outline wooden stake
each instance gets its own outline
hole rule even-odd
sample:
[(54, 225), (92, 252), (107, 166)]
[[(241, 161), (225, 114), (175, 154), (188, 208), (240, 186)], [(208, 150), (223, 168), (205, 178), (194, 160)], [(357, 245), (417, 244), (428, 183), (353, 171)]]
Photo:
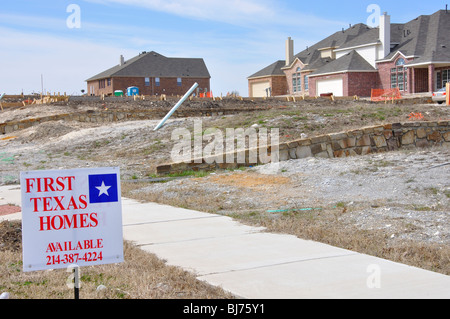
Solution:
[(446, 83), (446, 105), (449, 106), (450, 104), (450, 82)]

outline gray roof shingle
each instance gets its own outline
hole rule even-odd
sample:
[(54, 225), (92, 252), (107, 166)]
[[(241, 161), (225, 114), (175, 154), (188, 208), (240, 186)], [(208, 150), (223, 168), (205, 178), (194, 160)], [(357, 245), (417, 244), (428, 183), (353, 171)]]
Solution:
[(339, 72), (348, 71), (353, 72), (360, 71), (364, 72), (371, 71), (378, 71), (359, 54), (354, 50), (339, 58), (328, 63), (323, 66), (317, 70), (311, 73), (310, 76)]
[(392, 58), (396, 52), (400, 51), (406, 56), (413, 56), (417, 58), (408, 64), (445, 62), (450, 63), (450, 12), (447, 13), (446, 10), (441, 10), (429, 16), (423, 15), (407, 23), (403, 27), (403, 31), (401, 37), (401, 43), (397, 45), (387, 58)]
[(113, 77), (184, 77), (207, 78), (211, 77), (209, 72), (203, 59), (199, 58), (169, 58), (153, 51), (143, 53), (127, 61), (122, 65), (117, 65), (86, 80), (89, 81)]
[[(450, 11), (440, 10), (431, 15), (422, 15), (413, 20), (403, 24), (395, 23), (391, 23), (391, 44), (393, 47), (389, 55), (381, 60), (391, 59), (399, 52), (408, 57), (415, 57), (414, 61), (410, 62), (409, 65), (436, 63), (441, 62), (450, 63)], [(306, 49), (297, 54), (294, 58), (300, 59), (305, 66), (304, 70), (313, 70), (315, 74), (323, 74), (325, 71), (330, 72), (336, 72), (346, 67), (361, 68), (361, 70), (369, 70), (369, 63), (364, 64), (361, 56), (353, 54), (347, 57), (343, 60), (330, 61), (330, 58), (321, 58), (319, 49), (332, 47), (340, 49), (356, 47), (357, 46), (379, 42), (379, 28), (371, 28), (366, 25), (361, 23), (353, 26), (345, 30), (337, 32)], [(283, 74), (282, 68), (285, 67), (284, 61), (278, 61), (251, 76), (259, 75), (260, 76), (272, 74)], [(331, 67), (337, 67), (334, 71)], [(370, 69), (375, 69), (371, 65)]]
[(285, 65), (285, 60), (279, 60), (259, 71), (247, 78), (252, 78), (268, 76), (273, 76), (280, 75), (284, 76), (285, 75), (282, 69)]
[[(294, 56), (294, 61), (297, 57), (306, 67), (302, 70), (316, 70), (329, 62), (330, 58), (321, 58), (320, 49), (331, 47), (340, 47), (344, 45), (348, 42), (369, 31), (371, 29), (364, 24), (358, 24), (348, 28), (348, 29), (336, 32), (328, 37), (302, 51)], [(286, 66), (284, 61), (279, 60), (250, 76), (249, 78), (252, 78), (260, 76), (279, 75), (285, 75), (282, 69)]]

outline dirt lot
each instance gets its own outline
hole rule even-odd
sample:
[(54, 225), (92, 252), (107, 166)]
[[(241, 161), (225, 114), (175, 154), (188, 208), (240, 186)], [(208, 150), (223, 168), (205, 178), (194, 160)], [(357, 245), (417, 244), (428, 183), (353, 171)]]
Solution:
[[(46, 123), (7, 135), (0, 136), (0, 185), (18, 183), (19, 172), (26, 170), (113, 166), (120, 166), (124, 195), (146, 201), (152, 201), (231, 216), (244, 222), (266, 226), (269, 231), (288, 233), (439, 272), (450, 275), (450, 148), (432, 148), (373, 154), (359, 157), (328, 159), (311, 158), (282, 162), (275, 169), (271, 164), (245, 169), (175, 177), (171, 180), (156, 181), (154, 173), (156, 165), (171, 162), (170, 152), (175, 142), (170, 135), (175, 128), (193, 128), (193, 118), (173, 118), (159, 131), (152, 131), (160, 119), (102, 124), (58, 121)], [(274, 106), (269, 110), (233, 115), (202, 118), (203, 128), (246, 128), (251, 126), (271, 128), (279, 128), (281, 141), (363, 127), (374, 124), (402, 122), (407, 121), (411, 112), (421, 113), (425, 120), (450, 119), (449, 107), (435, 104), (374, 104), (364, 101), (336, 102), (320, 100), (305, 102), (244, 102), (248, 105)], [(96, 103), (86, 104), (69, 102), (68, 104), (12, 109), (0, 113), (0, 122), (90, 109), (135, 108), (161, 107), (170, 110), (171, 105), (146, 102), (123, 105), (119, 103)], [(240, 101), (201, 104), (212, 108), (238, 106)], [(193, 103), (183, 107), (201, 107)]]

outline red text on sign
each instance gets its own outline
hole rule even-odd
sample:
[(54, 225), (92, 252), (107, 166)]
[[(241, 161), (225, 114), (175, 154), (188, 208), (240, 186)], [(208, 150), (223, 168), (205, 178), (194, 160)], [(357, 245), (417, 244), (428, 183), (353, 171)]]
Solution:
[(85, 240), (74, 242), (69, 241), (67, 242), (59, 242), (49, 243), (47, 247), (46, 253), (62, 252), (67, 251), (86, 250), (103, 248), (103, 239), (88, 239), (90, 240)]
[(75, 180), (75, 176), (68, 176), (62, 177), (62, 176), (54, 179), (50, 177), (40, 178), (30, 178), (26, 179), (26, 193), (30, 193), (33, 190), (38, 193), (42, 192), (57, 191), (59, 192), (64, 191), (72, 191), (72, 181)]
[(68, 210), (72, 210), (85, 209), (87, 206), (87, 195), (81, 195), (77, 198), (73, 196), (69, 197), (62, 196), (44, 197), (29, 198), (33, 205), (35, 213), (41, 211), (45, 212), (61, 210), (62, 211)]
[(54, 230), (69, 229), (88, 228), (97, 227), (98, 221), (97, 213), (92, 213), (90, 214), (81, 214), (65, 215), (43, 216), (39, 216), (39, 222), (40, 226), (39, 231), (49, 231)]

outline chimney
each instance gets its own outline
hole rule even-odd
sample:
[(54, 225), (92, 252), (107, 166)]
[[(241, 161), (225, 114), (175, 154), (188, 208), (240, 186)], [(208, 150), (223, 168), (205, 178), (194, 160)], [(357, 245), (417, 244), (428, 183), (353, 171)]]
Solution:
[(286, 66), (290, 66), (293, 61), (294, 57), (294, 43), (290, 36), (286, 41)]
[(391, 38), (391, 31), (390, 16), (386, 13), (388, 12), (384, 12), (382, 16), (380, 17), (379, 32), (379, 38), (381, 43), (381, 47), (379, 51), (379, 59), (385, 58), (390, 52)]
[(120, 55), (120, 61), (119, 65), (122, 66), (125, 64), (124, 58), (123, 55)]

